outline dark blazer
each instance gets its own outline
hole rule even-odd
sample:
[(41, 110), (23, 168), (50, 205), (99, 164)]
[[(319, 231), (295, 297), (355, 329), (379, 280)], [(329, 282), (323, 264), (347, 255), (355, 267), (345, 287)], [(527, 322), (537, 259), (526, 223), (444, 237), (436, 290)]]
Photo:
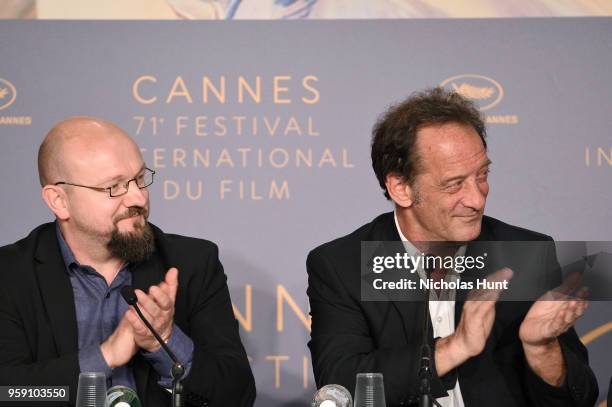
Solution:
[[(0, 248), (0, 385), (43, 385), (70, 386), (70, 401), (74, 403), (80, 369), (78, 359), (78, 333), (73, 292), (59, 247), (54, 224), (48, 223), (38, 227), (25, 238), (11, 245)], [(175, 323), (194, 341), (194, 353), (190, 372), (183, 382), (185, 401), (191, 406), (251, 406), (255, 398), (255, 384), (247, 357), (239, 336), (237, 321), (234, 317), (224, 272), (218, 257), (218, 248), (214, 243), (204, 240), (168, 234), (153, 226), (157, 250), (149, 260), (135, 266), (132, 272), (132, 286), (145, 290), (162, 281), (169, 267), (179, 268), (179, 285), (175, 306)], [(137, 353), (131, 361), (140, 400), (147, 407), (170, 406), (170, 394), (157, 384), (158, 373)]]
[[(359, 372), (383, 372), (387, 406), (402, 406), (415, 404), (418, 399), (418, 377), (422, 331), (425, 312), (425, 302), (388, 301), (384, 302), (366, 302), (360, 300), (360, 241), (400, 241), (392, 212), (382, 215), (348, 235), (320, 246), (310, 253), (307, 260), (308, 290), (312, 319), (311, 340), (308, 345), (311, 351), (315, 378), (318, 387), (332, 383), (341, 384), (353, 393), (355, 386), (355, 375)], [(497, 302), (496, 307), (496, 320), (482, 354), (468, 360), (456, 369), (440, 378), (433, 365), (432, 394), (440, 398), (459, 381), (465, 406), (592, 406), (596, 400), (598, 392), (595, 378), (588, 365), (587, 352), (572, 329), (559, 337), (567, 368), (566, 384), (560, 388), (550, 386), (533, 373), (526, 362), (518, 334), (519, 325), (532, 303), (526, 302)], [(547, 236), (509, 225), (489, 217), (484, 217), (479, 241), (519, 241), (552, 240)], [(542, 262), (542, 268), (557, 260), (554, 254), (545, 253), (530, 257), (530, 262)], [(457, 297), (455, 311), (455, 327), (460, 319), (464, 298)], [(433, 351), (435, 344), (432, 337), (430, 344)]]

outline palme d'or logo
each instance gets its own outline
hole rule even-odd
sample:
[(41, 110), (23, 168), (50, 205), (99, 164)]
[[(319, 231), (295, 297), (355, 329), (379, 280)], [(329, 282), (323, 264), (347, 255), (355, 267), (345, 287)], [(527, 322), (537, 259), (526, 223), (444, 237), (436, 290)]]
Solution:
[(486, 76), (475, 74), (462, 74), (447, 79), (440, 83), (441, 86), (454, 91), (469, 99), (473, 100), (482, 112), (488, 110), (499, 104), (503, 98), (504, 94), (503, 87), (495, 80)]
[[(0, 112), (14, 104), (17, 96), (17, 91), (14, 85), (6, 79), (0, 78)], [(15, 125), (28, 126), (32, 124), (32, 117), (28, 115), (19, 116), (7, 115), (9, 116), (0, 115), (0, 126), (5, 125)]]
[(0, 78), (0, 111), (12, 105), (16, 99), (17, 93), (16, 89), (12, 83), (7, 80)]

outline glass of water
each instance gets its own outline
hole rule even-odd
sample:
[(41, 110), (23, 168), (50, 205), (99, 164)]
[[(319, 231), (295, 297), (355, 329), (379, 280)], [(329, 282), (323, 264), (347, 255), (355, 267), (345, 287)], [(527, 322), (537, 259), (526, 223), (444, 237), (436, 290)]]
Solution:
[(100, 372), (86, 372), (80, 373), (79, 377), (76, 401), (76, 407), (105, 407), (106, 393), (106, 378), (104, 373)]
[(354, 407), (386, 407), (383, 379), (383, 373), (358, 373), (356, 377), (356, 384), (354, 402)]

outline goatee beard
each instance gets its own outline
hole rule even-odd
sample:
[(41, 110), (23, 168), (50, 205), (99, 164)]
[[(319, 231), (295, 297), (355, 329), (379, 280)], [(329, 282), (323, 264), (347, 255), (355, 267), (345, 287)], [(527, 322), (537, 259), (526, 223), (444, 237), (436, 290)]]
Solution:
[(134, 263), (143, 261), (150, 258), (155, 248), (153, 231), (146, 220), (143, 226), (135, 225), (136, 231), (132, 232), (122, 233), (116, 228), (112, 232), (109, 242), (107, 244), (107, 248), (112, 255), (126, 262)]

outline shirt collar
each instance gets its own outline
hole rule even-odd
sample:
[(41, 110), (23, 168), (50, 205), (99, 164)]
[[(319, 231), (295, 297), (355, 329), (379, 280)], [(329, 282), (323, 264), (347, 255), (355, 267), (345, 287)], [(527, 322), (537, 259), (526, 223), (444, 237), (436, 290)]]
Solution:
[[(75, 268), (89, 268), (89, 266), (84, 266), (79, 263), (76, 259), (73, 253), (62, 234), (61, 230), (57, 221), (55, 221), (57, 237), (63, 259), (66, 266), (67, 271), (71, 271)], [(126, 269), (131, 266), (131, 263), (124, 263), (121, 267), (119, 272), (124, 269)]]
[(61, 252), (64, 261), (67, 268), (70, 269), (73, 265), (80, 266), (74, 255), (72, 251), (65, 240), (59, 226), (59, 222), (55, 221), (56, 233)]
[[(413, 255), (417, 255), (421, 253), (420, 250), (415, 247), (405, 236), (401, 230), (397, 216), (397, 212), (394, 208), (394, 220), (397, 231), (401, 239), (408, 254)], [(467, 246), (466, 244), (462, 244), (458, 249), (454, 256), (462, 256), (466, 253)]]
[[(456, 297), (456, 290), (441, 290), (438, 294), (434, 290), (430, 290), (429, 297), (429, 301), (437, 304), (439, 300), (443, 300), (449, 304), (453, 305)], [(399, 223), (396, 210), (394, 208), (394, 220), (397, 231), (402, 241), (406, 251), (410, 255), (415, 256), (419, 256), (422, 252), (413, 245), (405, 236), (402, 232)], [(460, 280), (460, 275), (453, 271), (452, 273), (448, 273), (445, 277), (445, 281)], [(464, 244), (459, 247), (454, 256), (465, 256), (467, 245)], [(420, 265), (417, 271), (421, 279), (427, 279), (424, 269)]]

